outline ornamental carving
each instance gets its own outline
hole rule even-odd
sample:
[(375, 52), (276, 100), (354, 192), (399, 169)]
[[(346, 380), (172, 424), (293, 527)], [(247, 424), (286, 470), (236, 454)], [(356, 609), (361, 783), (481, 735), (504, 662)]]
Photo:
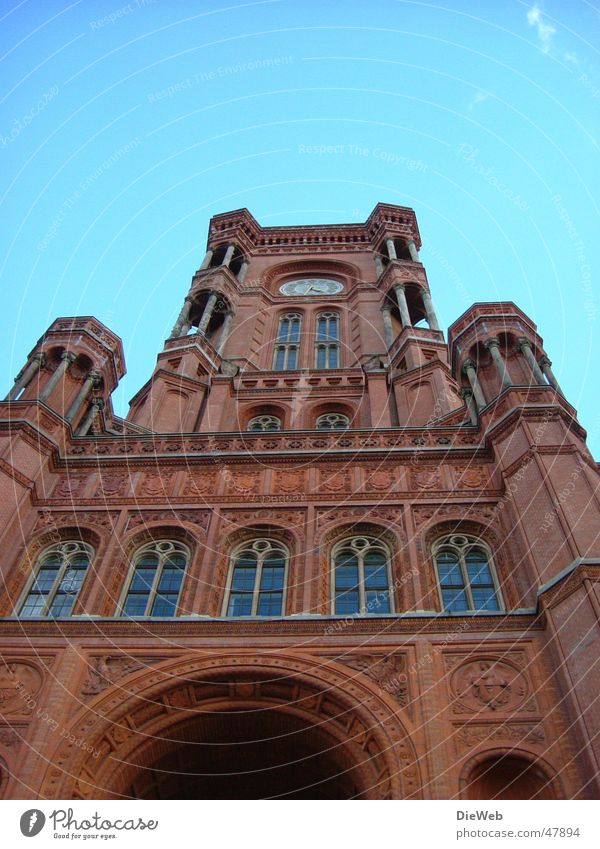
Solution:
[(306, 471), (300, 471), (284, 470), (275, 472), (274, 479), (274, 491), (278, 493), (291, 494), (300, 494), (306, 492)]
[(513, 711), (521, 709), (526, 701), (529, 689), (525, 675), (511, 664), (499, 659), (486, 658), (478, 660), (472, 660), (459, 666), (452, 674), (450, 680), (450, 689), (455, 711), (482, 712)]
[(365, 482), (365, 489), (381, 491), (389, 490), (393, 487), (395, 480), (392, 470), (384, 469), (378, 469), (367, 475)]
[(138, 670), (145, 668), (150, 664), (159, 661), (163, 658), (135, 658), (125, 655), (120, 656), (102, 656), (90, 658), (88, 665), (88, 676), (81, 689), (81, 695), (90, 696), (98, 694), (121, 678)]
[(0, 728), (0, 745), (9, 748), (18, 746), (21, 743), (24, 729), (19, 729), (18, 731), (13, 727), (6, 725), (2, 725)]
[(182, 522), (187, 522), (206, 531), (208, 527), (210, 517), (210, 513), (206, 510), (178, 510), (155, 510), (141, 511), (130, 516), (127, 525), (128, 531), (137, 527), (146, 525), (152, 522), (160, 521), (178, 525)]
[(495, 518), (496, 514), (496, 509), (494, 504), (470, 504), (465, 503), (457, 504), (451, 504), (446, 503), (438, 505), (416, 506), (412, 507), (412, 513), (414, 522), (416, 526), (424, 523), (434, 518), (440, 520), (455, 518), (462, 520), (468, 520), (477, 521), (487, 524)]
[(210, 472), (196, 472), (189, 474), (184, 484), (182, 495), (194, 497), (204, 496), (208, 494), (214, 494), (216, 491), (217, 476), (215, 471)]
[(431, 490), (438, 490), (442, 488), (441, 472), (439, 468), (435, 467), (423, 467), (411, 469), (410, 477), (412, 489)]
[(340, 524), (346, 522), (365, 522), (372, 520), (384, 521), (387, 527), (391, 528), (396, 532), (403, 528), (402, 507), (383, 507), (377, 505), (373, 506), (340, 508), (336, 507), (318, 509), (316, 518), (318, 526), (325, 526), (332, 523)]
[(351, 654), (336, 658), (337, 661), (368, 676), (382, 689), (394, 697), (402, 707), (407, 707), (409, 703), (409, 685), (408, 681), (406, 655), (402, 654), (394, 654), (383, 656), (374, 654), (358, 655)]
[(457, 488), (462, 489), (483, 489), (490, 485), (490, 476), (485, 468), (476, 468), (461, 469), (459, 468), (455, 470), (457, 478)]
[(129, 479), (127, 475), (123, 474), (108, 474), (101, 476), (96, 493), (96, 496), (116, 497), (124, 495), (128, 487)]
[(525, 744), (543, 744), (546, 740), (546, 735), (541, 724), (537, 723), (516, 723), (510, 722), (499, 724), (486, 724), (472, 723), (466, 724), (459, 728), (456, 734), (457, 743), (462, 748), (476, 746), (482, 744), (491, 744), (503, 742), (509, 742), (514, 745)]
[(350, 473), (348, 469), (321, 469), (319, 476), (319, 483), (320, 489), (329, 492), (347, 492), (351, 490)]
[(115, 510), (114, 512), (98, 510), (98, 511), (73, 512), (59, 511), (48, 511), (39, 513), (36, 524), (36, 530), (39, 528), (72, 525), (78, 527), (93, 525), (111, 529), (115, 526), (119, 515)]
[(59, 480), (53, 492), (53, 497), (58, 498), (74, 498), (80, 496), (84, 488), (87, 478), (82, 476), (77, 476), (69, 475)]
[(150, 473), (146, 475), (141, 484), (140, 489), (140, 495), (155, 497), (166, 497), (170, 492), (173, 479), (173, 474)]
[(235, 494), (241, 495), (246, 494), (253, 494), (259, 492), (259, 485), (261, 476), (259, 472), (249, 471), (236, 471), (228, 473), (228, 493)]
[(11, 661), (0, 664), (0, 716), (31, 714), (37, 704), (36, 700), (43, 683), (43, 676), (41, 671), (32, 664), (19, 661)]

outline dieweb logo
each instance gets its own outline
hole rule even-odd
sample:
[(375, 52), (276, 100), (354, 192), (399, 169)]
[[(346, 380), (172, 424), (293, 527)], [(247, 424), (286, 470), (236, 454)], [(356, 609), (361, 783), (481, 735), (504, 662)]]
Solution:
[(38, 809), (31, 809), (23, 813), (20, 819), (20, 828), (23, 835), (28, 837), (32, 837), (38, 835), (45, 825), (46, 818), (43, 812)]

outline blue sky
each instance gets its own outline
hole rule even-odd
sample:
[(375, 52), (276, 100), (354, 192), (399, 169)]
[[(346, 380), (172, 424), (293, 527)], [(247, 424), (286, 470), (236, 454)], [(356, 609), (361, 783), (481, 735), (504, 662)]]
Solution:
[(600, 13), (597, 5), (581, 0), (447, 2), (272, 0), (246, 3), (132, 0), (1, 2), (2, 80), (0, 111), (0, 184), (3, 206), (0, 240), (2, 382), (7, 389), (37, 339), (58, 315), (93, 314), (124, 340), (128, 373), (113, 398), (117, 413), (126, 414), (129, 399), (147, 379), (204, 252), (208, 220), (212, 214), (246, 206), (262, 225), (363, 221), (379, 200), (415, 208), (424, 242), (421, 254), (441, 321), (445, 328), (474, 301), (513, 300), (536, 321), (558, 378), (589, 433), (591, 450), (600, 457), (600, 411), (596, 398), (600, 313), (599, 158), (600, 80)]

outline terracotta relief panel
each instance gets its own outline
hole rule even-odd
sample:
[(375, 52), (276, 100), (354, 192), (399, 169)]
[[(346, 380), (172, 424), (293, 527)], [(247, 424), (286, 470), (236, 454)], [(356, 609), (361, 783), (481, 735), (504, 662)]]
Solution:
[(523, 711), (536, 711), (536, 706), (531, 687), (526, 674), (523, 670), (525, 659), (521, 653), (511, 653), (509, 660), (505, 655), (501, 658), (489, 656), (474, 659), (470, 656), (446, 656), (445, 661), (449, 691), (452, 708), (455, 713), (513, 713)]

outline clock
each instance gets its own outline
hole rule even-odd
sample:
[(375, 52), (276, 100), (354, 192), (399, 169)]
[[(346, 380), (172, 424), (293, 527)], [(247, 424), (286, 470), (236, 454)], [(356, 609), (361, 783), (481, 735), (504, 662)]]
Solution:
[(281, 286), (279, 291), (285, 296), (306, 296), (333, 295), (337, 294), (343, 290), (343, 285), (336, 280), (323, 278), (307, 278), (305, 279), (299, 279), (287, 282)]

